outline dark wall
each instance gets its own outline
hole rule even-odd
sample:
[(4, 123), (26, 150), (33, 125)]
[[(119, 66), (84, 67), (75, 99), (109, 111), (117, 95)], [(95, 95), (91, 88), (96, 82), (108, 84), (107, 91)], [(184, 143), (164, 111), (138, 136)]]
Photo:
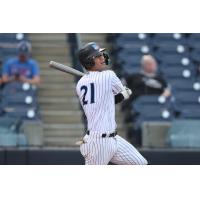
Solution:
[[(84, 165), (84, 160), (79, 151), (73, 150), (75, 151), (67, 150), (30, 150), (26, 149), (24, 150), (0, 150), (0, 164), (19, 165), (75, 165)], [(173, 164), (179, 165), (184, 164), (189, 165), (200, 164), (200, 151), (186, 151), (180, 150), (176, 151), (168, 150), (164, 150), (160, 151), (156, 150), (147, 151), (147, 150), (140, 151), (144, 157), (149, 161), (149, 164), (156, 165), (175, 165)]]

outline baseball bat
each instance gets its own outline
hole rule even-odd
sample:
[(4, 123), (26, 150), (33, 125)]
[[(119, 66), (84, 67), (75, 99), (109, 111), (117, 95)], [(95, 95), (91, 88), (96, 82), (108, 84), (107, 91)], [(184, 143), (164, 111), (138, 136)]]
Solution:
[(63, 72), (78, 76), (81, 76), (86, 75), (84, 73), (77, 70), (71, 67), (64, 65), (60, 63), (58, 63), (54, 61), (50, 61), (49, 64), (50, 67)]

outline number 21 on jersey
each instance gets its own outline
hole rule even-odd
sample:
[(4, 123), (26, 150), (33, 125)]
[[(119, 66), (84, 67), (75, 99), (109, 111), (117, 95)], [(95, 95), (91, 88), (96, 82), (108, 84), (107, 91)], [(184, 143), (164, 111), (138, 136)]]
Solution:
[[(88, 104), (88, 100), (90, 104), (95, 103), (94, 96), (94, 91), (95, 93), (94, 88), (94, 83), (90, 83), (90, 87), (88, 87), (85, 85), (81, 86), (81, 92), (83, 90), (84, 91), (83, 96), (83, 97), (82, 101), (83, 105), (87, 105)], [(86, 99), (86, 96), (87, 94), (89, 88), (91, 92), (90, 91), (91, 95), (89, 99)]]

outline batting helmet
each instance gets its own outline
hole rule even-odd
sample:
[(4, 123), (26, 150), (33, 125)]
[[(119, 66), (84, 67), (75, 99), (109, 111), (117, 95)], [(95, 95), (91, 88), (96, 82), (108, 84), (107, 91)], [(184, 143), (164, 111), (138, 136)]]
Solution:
[(78, 54), (80, 63), (87, 69), (89, 69), (93, 67), (95, 65), (94, 58), (100, 56), (104, 56), (105, 60), (105, 63), (108, 65), (109, 56), (104, 52), (105, 50), (105, 48), (100, 48), (95, 42), (91, 42), (87, 44), (83, 47), (83, 48), (79, 50)]

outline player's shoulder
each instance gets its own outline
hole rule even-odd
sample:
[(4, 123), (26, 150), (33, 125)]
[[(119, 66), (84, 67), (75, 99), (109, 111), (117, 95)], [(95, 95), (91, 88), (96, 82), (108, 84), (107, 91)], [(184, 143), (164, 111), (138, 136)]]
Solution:
[(115, 72), (112, 70), (106, 70), (101, 73), (104, 73), (106, 76), (111, 77), (116, 76)]
[(77, 83), (76, 87), (77, 87), (84, 82), (85, 79), (87, 75), (86, 73), (85, 75), (81, 77)]

